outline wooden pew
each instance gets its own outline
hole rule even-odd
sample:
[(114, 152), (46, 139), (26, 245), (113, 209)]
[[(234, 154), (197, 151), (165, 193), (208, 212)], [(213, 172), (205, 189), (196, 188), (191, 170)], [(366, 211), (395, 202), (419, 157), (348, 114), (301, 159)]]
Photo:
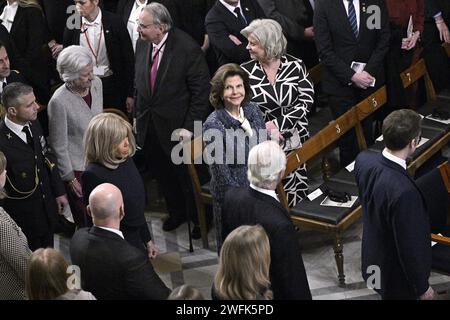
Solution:
[[(334, 233), (334, 248), (335, 258), (337, 266), (339, 283), (341, 286), (345, 285), (345, 278), (343, 266), (344, 257), (343, 256), (343, 248), (341, 234), (361, 216), (361, 206), (347, 210), (348, 212), (345, 216), (338, 218), (336, 222), (324, 221), (323, 217), (312, 217), (311, 214), (307, 215), (297, 214), (297, 209), (301, 209), (303, 203), (310, 200), (305, 199), (293, 208), (289, 208), (285, 191), (282, 182), (277, 187), (278, 194), (281, 202), (286, 209), (291, 213), (291, 218), (294, 223), (301, 227), (310, 228), (321, 231)], [(353, 128), (356, 128), (358, 121), (356, 114), (356, 109), (353, 107), (343, 115), (332, 122), (315, 135), (307, 140), (299, 149), (295, 150), (288, 154), (285, 176), (291, 173), (308, 161), (321, 154), (321, 152), (340, 138), (344, 134)], [(365, 145), (364, 136), (358, 134), (358, 144), (361, 146)]]
[(204, 144), (201, 136), (200, 136), (190, 141), (188, 147), (190, 150), (190, 160), (187, 165), (191, 179), (193, 187), (199, 222), (201, 232), (202, 244), (205, 249), (209, 248), (208, 235), (207, 225), (206, 218), (206, 206), (212, 206), (212, 196), (209, 190), (209, 183), (202, 186), (194, 163), (201, 163), (203, 160), (203, 156)]
[[(419, 80), (423, 78), (425, 83), (427, 98), (427, 103), (418, 110), (424, 116), (432, 113), (432, 109), (436, 106), (448, 107), (450, 111), (450, 104), (444, 101), (438, 101), (433, 84), (429, 76), (424, 60), (420, 59), (417, 63), (404, 71), (400, 75), (404, 88), (407, 88)], [(435, 141), (431, 147), (428, 147), (426, 151), (422, 153), (408, 165), (408, 170), (412, 176), (417, 169), (447, 144), (450, 138), (450, 131), (447, 130), (445, 134), (436, 141)]]

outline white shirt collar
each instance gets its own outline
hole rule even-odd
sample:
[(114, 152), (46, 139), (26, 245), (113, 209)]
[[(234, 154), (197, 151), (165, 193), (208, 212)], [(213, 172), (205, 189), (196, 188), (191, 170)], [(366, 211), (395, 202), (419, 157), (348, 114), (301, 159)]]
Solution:
[(99, 12), (96, 18), (93, 22), (89, 22), (86, 18), (82, 17), (82, 24), (88, 26), (100, 26), (102, 23), (102, 12), (100, 8), (99, 7)]
[(162, 39), (158, 45), (154, 44), (153, 44), (152, 48), (154, 51), (155, 49), (160, 51), (160, 55), (163, 50), (164, 52), (164, 48), (161, 47), (164, 45), (165, 45), (169, 33), (167, 32)]
[[(8, 116), (5, 116), (5, 125), (12, 131), (20, 137), (20, 136), (25, 135), (22, 131), (25, 125), (21, 125), (14, 122), (9, 119)], [(25, 124), (30, 128), (30, 132), (31, 130), (29, 123)]]
[(139, 0), (135, 0), (135, 4), (134, 8), (136, 9), (140, 7), (145, 7), (147, 5), (148, 1), (149, 0), (144, 1), (143, 5)]
[(119, 230), (111, 228), (106, 227), (96, 226), (96, 227), (112, 232), (118, 235), (123, 239), (124, 239), (123, 233)]
[(223, 0), (219, 0), (220, 2), (221, 3), (231, 12), (235, 15), (234, 9), (235, 10), (236, 8), (240, 8), (241, 13), (242, 15), (242, 8), (241, 10), (240, 0), (237, 5), (238, 6), (233, 6), (227, 3)]
[(274, 190), (270, 190), (261, 188), (256, 186), (252, 184), (250, 184), (250, 187), (256, 191), (257, 191), (272, 197), (278, 202), (279, 202), (279, 200)]
[(402, 167), (406, 170), (407, 166), (406, 167), (406, 162), (405, 160), (398, 157), (390, 153), (387, 149), (388, 148), (384, 148), (383, 152), (382, 150), (382, 155), (389, 160), (394, 162), (401, 166)]
[(15, 15), (18, 9), (18, 2), (14, 2), (11, 6), (7, 1), (7, 5), (4, 8), (3, 12), (1, 16), (2, 19), (6, 19), (11, 22), (13, 22)]

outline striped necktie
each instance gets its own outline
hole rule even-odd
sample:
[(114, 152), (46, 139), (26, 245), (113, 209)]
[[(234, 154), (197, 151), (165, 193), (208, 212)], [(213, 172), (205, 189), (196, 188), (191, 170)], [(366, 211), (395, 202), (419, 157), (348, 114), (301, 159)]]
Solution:
[(358, 32), (359, 34), (358, 28), (356, 15), (356, 11), (353, 2), (353, 0), (347, 0), (348, 2), (348, 18), (353, 32), (356, 38), (358, 38)]

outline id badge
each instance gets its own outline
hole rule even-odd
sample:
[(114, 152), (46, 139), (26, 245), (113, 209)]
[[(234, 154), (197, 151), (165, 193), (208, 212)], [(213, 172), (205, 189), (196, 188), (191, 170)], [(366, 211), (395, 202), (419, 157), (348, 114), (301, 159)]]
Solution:
[(106, 66), (94, 66), (93, 71), (94, 75), (101, 77), (105, 75)]

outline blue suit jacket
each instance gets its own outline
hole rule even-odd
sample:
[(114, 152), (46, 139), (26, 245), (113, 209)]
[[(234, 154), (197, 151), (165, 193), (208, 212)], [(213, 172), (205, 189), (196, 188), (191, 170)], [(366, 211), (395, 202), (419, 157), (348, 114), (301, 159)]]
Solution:
[(428, 279), (430, 274), (431, 264), (430, 225), (423, 198), (419, 190), (404, 168), (381, 155), (383, 154), (364, 151), (356, 158), (355, 174), (363, 211), (362, 270), (363, 279), (367, 280), (373, 273), (368, 267), (372, 265), (379, 266), (381, 276), (380, 287), (375, 289), (385, 299), (416, 299), (428, 289)]

